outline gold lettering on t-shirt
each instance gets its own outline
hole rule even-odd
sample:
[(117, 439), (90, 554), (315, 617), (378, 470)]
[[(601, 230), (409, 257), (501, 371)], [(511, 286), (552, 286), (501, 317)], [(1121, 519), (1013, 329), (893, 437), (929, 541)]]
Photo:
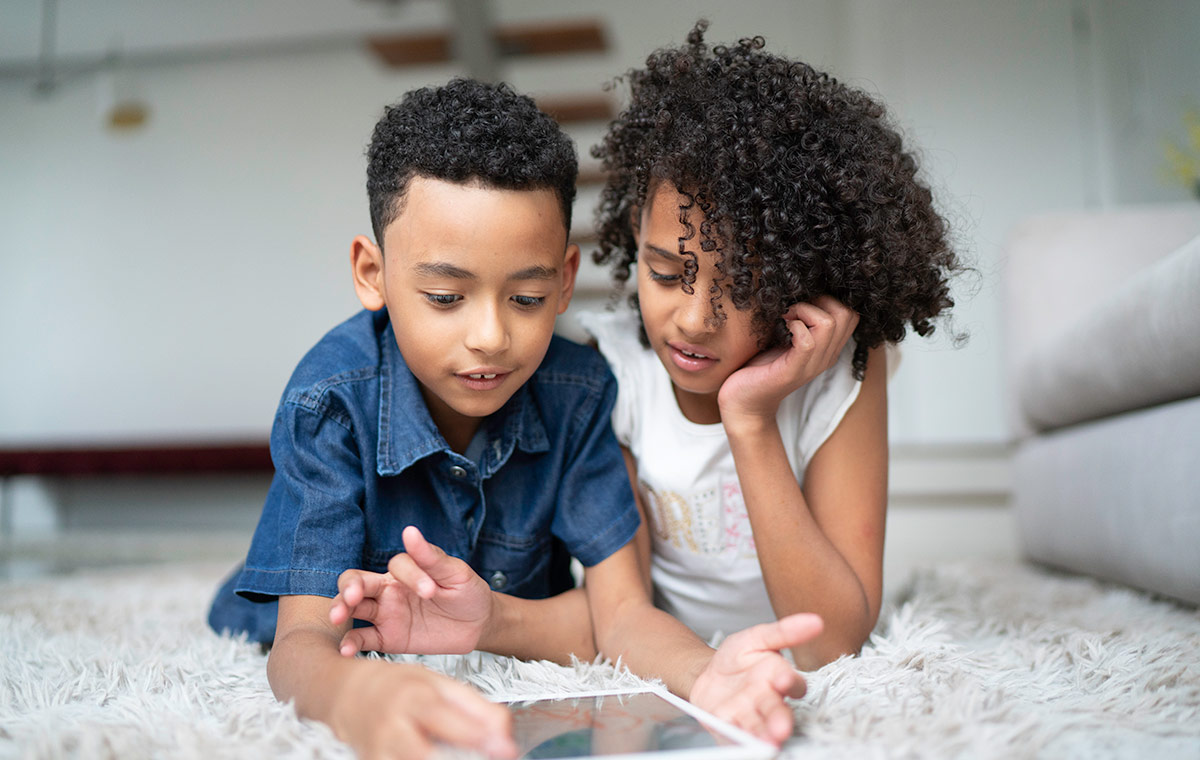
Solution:
[(643, 481), (638, 484), (644, 498), (649, 526), (655, 540), (692, 553), (712, 557), (720, 556), (750, 558), (757, 556), (751, 528), (740, 489), (735, 479), (716, 488), (704, 489), (687, 495), (667, 490), (655, 490)]
[(700, 550), (692, 531), (692, 510), (686, 499), (676, 493), (669, 491), (657, 492), (646, 484), (642, 483), (646, 495), (647, 506), (654, 535), (661, 541), (669, 542), (678, 548), (686, 548), (697, 554)]

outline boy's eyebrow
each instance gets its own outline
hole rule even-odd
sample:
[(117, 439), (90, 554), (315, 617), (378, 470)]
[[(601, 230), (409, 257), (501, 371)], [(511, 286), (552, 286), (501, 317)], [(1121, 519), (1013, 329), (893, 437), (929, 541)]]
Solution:
[(440, 277), (469, 280), (474, 280), (478, 278), (474, 273), (449, 263), (443, 262), (423, 262), (417, 264), (414, 268), (418, 275), (433, 277)]
[[(478, 279), (476, 275), (472, 272), (447, 262), (423, 262), (415, 265), (414, 269), (418, 275), (422, 276), (472, 280)], [(535, 265), (511, 273), (506, 279), (510, 281), (539, 280), (549, 280), (554, 278), (558, 272), (557, 268)]]
[(508, 281), (532, 280), (549, 280), (554, 278), (557, 274), (556, 268), (539, 265), (534, 265), (513, 273), (508, 276)]

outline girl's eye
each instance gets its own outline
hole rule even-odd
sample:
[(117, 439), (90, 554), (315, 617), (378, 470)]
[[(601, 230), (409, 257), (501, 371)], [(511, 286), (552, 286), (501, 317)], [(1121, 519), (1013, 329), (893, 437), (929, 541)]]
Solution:
[(545, 297), (538, 297), (523, 295), (515, 295), (511, 298), (518, 306), (531, 309), (542, 305), (546, 301)]
[(679, 274), (672, 274), (670, 275), (657, 272), (648, 266), (647, 271), (651, 280), (664, 283), (672, 283), (677, 281), (681, 278)]
[(424, 295), (427, 300), (434, 305), (444, 307), (451, 306), (463, 297), (456, 294), (426, 293)]

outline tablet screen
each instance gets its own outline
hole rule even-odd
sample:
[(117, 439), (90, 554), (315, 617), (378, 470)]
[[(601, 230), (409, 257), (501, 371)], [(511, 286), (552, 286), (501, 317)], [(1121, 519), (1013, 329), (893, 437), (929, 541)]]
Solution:
[(762, 757), (771, 755), (771, 747), (714, 722), (701, 722), (694, 707), (667, 694), (653, 691), (578, 696), (510, 703), (515, 738), (522, 758), (576, 758), (663, 753), (663, 760), (710, 755), (724, 757)]

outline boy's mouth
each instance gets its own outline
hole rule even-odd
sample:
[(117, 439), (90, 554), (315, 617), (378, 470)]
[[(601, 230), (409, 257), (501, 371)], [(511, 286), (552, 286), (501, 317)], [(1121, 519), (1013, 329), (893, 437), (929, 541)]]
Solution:
[(500, 368), (486, 367), (458, 373), (455, 375), (468, 389), (481, 391), (493, 389), (500, 386), (506, 379), (511, 372)]

